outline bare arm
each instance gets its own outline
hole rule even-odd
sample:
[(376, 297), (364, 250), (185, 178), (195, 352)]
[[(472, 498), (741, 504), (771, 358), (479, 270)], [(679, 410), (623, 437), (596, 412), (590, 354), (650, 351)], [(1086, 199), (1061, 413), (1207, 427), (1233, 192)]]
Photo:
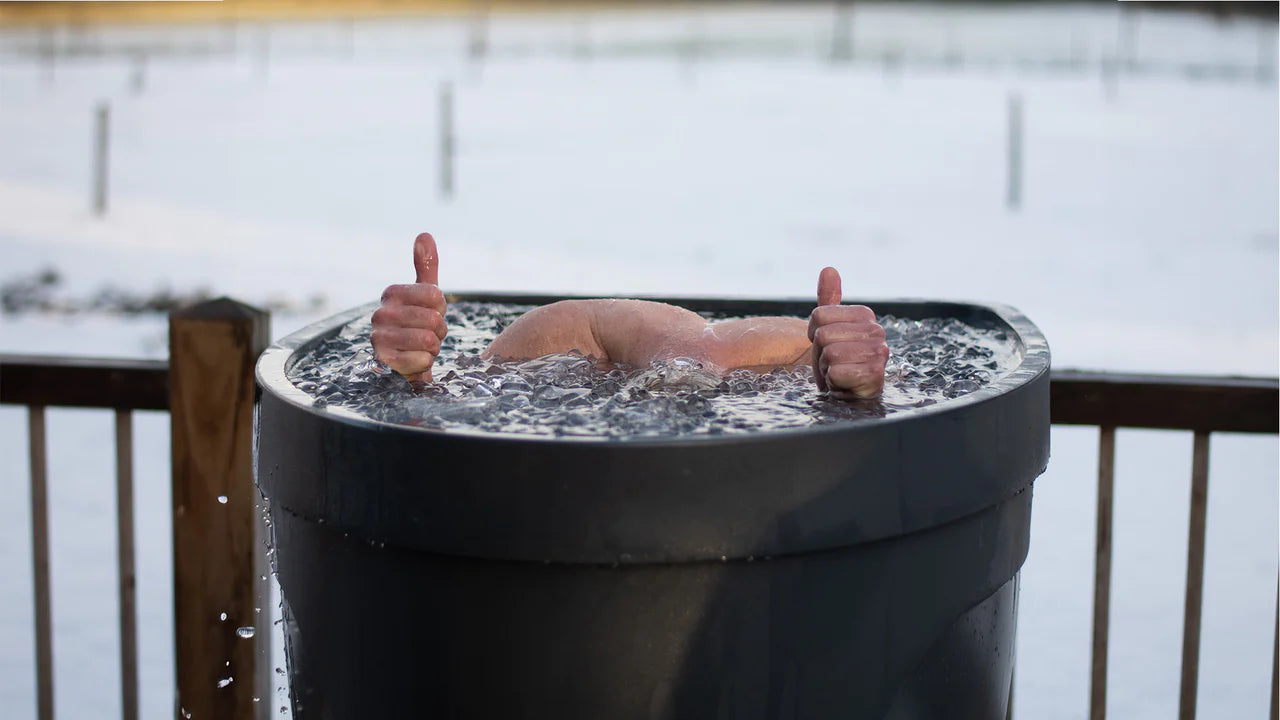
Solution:
[[(490, 344), (484, 356), (521, 359), (577, 350), (605, 362), (645, 367), (654, 361), (684, 356), (703, 362), (709, 369), (720, 372), (740, 368), (763, 370), (811, 361), (818, 387), (846, 397), (869, 398), (881, 394), (888, 352), (883, 329), (875, 323), (874, 313), (866, 306), (842, 305), (839, 273), (828, 267), (819, 275), (818, 306), (807, 322), (798, 318), (768, 317), (709, 322), (691, 311), (662, 303), (634, 300), (572, 300), (540, 307), (517, 319)], [(383, 295), (382, 305), (373, 315), (372, 345), (378, 359), (410, 379), (431, 380), (431, 367), (446, 335), (444, 295), (438, 286), (439, 257), (434, 239), (425, 232), (414, 241), (415, 284), (389, 286)]]
[(768, 368), (805, 362), (811, 350), (806, 321), (798, 318), (766, 317), (710, 322), (686, 309), (651, 301), (598, 299), (563, 301), (535, 309), (515, 321), (489, 345), (486, 355), (509, 358), (528, 358), (572, 350), (595, 356), (602, 362), (644, 367), (654, 361), (684, 356), (698, 360), (719, 371), (741, 368)]

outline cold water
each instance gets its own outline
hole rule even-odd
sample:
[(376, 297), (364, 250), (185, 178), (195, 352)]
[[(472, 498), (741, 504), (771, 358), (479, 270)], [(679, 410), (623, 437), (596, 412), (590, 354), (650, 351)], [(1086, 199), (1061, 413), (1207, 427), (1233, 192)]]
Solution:
[(492, 362), (479, 357), (488, 342), (531, 306), (461, 302), (450, 305), (446, 318), (449, 331), (433, 369), (433, 383), (412, 383), (374, 359), (370, 341), (370, 315), (355, 320), (293, 364), (289, 378), (321, 406), (338, 406), (379, 421), (433, 428), (549, 436), (587, 436), (622, 439), (757, 432), (830, 423), (853, 422), (945, 401), (975, 391), (1016, 366), (1020, 354), (1016, 342), (1002, 327), (979, 328), (951, 319), (908, 319), (880, 316), (891, 352), (882, 397), (870, 402), (830, 398), (816, 389), (810, 366), (783, 367), (764, 374), (738, 369), (721, 378), (689, 358), (677, 358), (644, 368), (598, 367), (595, 358), (572, 353), (518, 362)]

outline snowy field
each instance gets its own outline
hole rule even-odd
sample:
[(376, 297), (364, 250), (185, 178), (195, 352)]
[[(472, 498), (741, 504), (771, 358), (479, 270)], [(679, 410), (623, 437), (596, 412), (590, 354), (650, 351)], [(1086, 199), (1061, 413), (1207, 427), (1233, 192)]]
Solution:
[[(258, 304), (324, 295), (323, 311), (274, 317), (276, 337), (324, 315), (375, 299), (386, 284), (412, 279), (411, 239), (429, 229), (442, 247), (442, 284), (455, 289), (585, 294), (810, 297), (824, 264), (842, 270), (847, 298), (953, 298), (1013, 304), (1047, 334), (1057, 368), (1276, 376), (1277, 372), (1278, 118), (1274, 25), (1160, 13), (1125, 19), (1109, 6), (993, 9), (859, 4), (851, 22), (853, 62), (831, 63), (831, 7), (754, 7), (494, 17), (487, 28), (491, 54), (480, 64), (466, 57), (472, 26), (464, 19), (0, 33), (0, 281), (57, 267), (67, 296), (87, 297), (106, 284), (138, 291), (205, 288)], [(1155, 720), (1176, 714), (1190, 483), (1190, 433), (1120, 431), (1118, 444), (1109, 708), (1112, 717)], [(119, 717), (112, 418), (108, 411), (49, 411), (54, 641), (58, 717), (71, 720)], [(1269, 694), (1277, 567), (1277, 439), (1220, 435), (1212, 443), (1200, 691), (1201, 718), (1263, 718)], [(1097, 430), (1057, 428), (1048, 472), (1037, 482), (1031, 553), (1023, 572), (1015, 696), (1020, 718), (1081, 718), (1087, 716)], [(169, 717), (173, 707), (168, 416), (140, 412), (135, 433), (143, 718)], [(6, 717), (34, 717), (29, 505), (25, 410), (0, 406), (0, 466), (7, 498), (0, 511), (0, 703)], [(0, 352), (164, 357), (164, 318), (0, 314)], [(111, 103), (110, 206), (104, 218), (90, 212), (93, 108)], [(1016, 93), (1025, 109), (1022, 207), (1006, 207), (1007, 102)], [(455, 195), (439, 193), (439, 88), (453, 86), (457, 139)], [(108, 52), (149, 47), (142, 74), (132, 57)], [(67, 50), (52, 63), (31, 52), (44, 46)]]

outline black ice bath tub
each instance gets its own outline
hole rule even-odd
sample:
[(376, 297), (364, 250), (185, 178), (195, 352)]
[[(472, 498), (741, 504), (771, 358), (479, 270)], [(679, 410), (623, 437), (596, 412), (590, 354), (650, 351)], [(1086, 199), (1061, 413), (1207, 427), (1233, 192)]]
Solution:
[[(729, 436), (627, 441), (446, 432), (385, 424), (314, 406), (284, 375), (297, 357), (372, 307), (358, 308), (290, 335), (263, 354), (256, 369), (262, 389), (257, 440), (258, 482), (270, 502), (278, 577), (285, 605), (287, 657), (295, 717), (352, 720), (364, 718), (434, 718), (630, 720), (1004, 718), (1011, 677), (1018, 573), (1028, 551), (1032, 483), (1045, 469), (1049, 451), (1049, 350), (1039, 330), (1009, 307), (955, 303), (871, 301), (876, 312), (911, 318), (944, 317), (1002, 326), (1017, 338), (1021, 354), (1011, 371), (987, 387), (945, 403), (855, 423)], [(703, 312), (807, 315), (813, 303), (677, 299), (670, 302)], [(472, 294), (454, 299), (542, 304), (561, 298)]]

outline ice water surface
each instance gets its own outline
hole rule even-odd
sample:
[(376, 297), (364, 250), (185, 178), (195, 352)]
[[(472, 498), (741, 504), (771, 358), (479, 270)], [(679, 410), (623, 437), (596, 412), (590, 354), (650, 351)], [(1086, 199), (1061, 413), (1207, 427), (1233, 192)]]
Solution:
[(370, 315), (356, 319), (294, 363), (288, 374), (297, 387), (315, 397), (316, 406), (338, 406), (379, 421), (423, 427), (549, 436), (642, 437), (707, 436), (856, 421), (946, 401), (985, 386), (1016, 365), (1019, 355), (1017, 343), (1004, 329), (975, 327), (952, 319), (901, 319), (890, 316), (880, 317), (891, 353), (883, 396), (875, 401), (851, 401), (829, 398), (817, 390), (809, 365), (780, 368), (764, 374), (738, 369), (721, 378), (688, 358), (677, 358), (644, 368), (598, 367), (594, 358), (571, 353), (518, 362), (490, 362), (478, 356), (494, 336), (532, 306), (461, 302), (451, 305), (445, 318), (450, 329), (433, 369), (434, 383), (411, 383), (374, 358), (370, 342)]

